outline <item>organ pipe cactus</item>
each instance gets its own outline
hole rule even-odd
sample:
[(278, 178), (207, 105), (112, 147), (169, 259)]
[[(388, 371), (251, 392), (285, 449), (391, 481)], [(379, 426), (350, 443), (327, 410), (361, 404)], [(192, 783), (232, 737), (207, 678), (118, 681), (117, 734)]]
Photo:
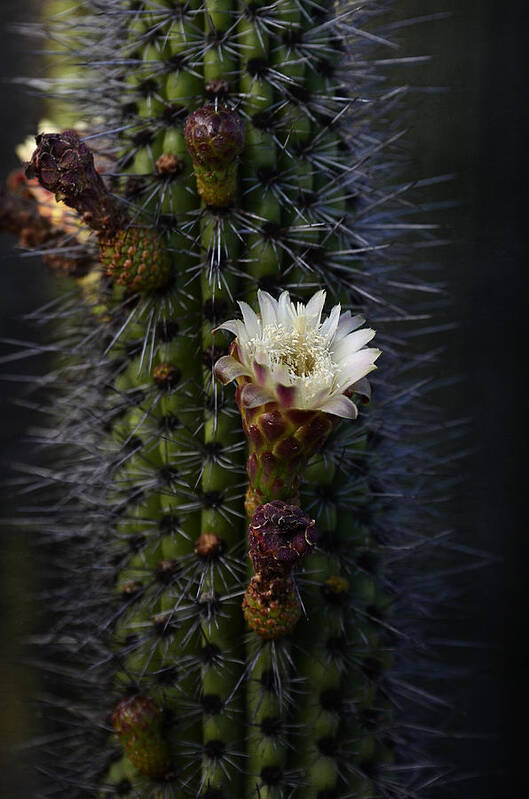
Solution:
[[(43, 795), (242, 799), (342, 799), (418, 795), (420, 766), (408, 768), (413, 725), (399, 674), (398, 572), (391, 564), (419, 515), (389, 498), (397, 459), (402, 458), (406, 482), (416, 461), (399, 439), (395, 417), (406, 413), (402, 402), (410, 360), (381, 316), (407, 317), (400, 294), (410, 275), (395, 280), (393, 263), (376, 259), (398, 228), (407, 229), (389, 167), (399, 91), (379, 90), (382, 65), (377, 49), (392, 46), (385, 33), (385, 2), (201, 0), (84, 0), (56, 16), (54, 34), (68, 70), (76, 52), (75, 88), (56, 95), (71, 102), (71, 120), (60, 134), (40, 129), (26, 175), (4, 192), (0, 220), (29, 247), (61, 237), (61, 253), (83, 248), (83, 270), (74, 271), (61, 317), (62, 358), (46, 386), (55, 396), (54, 425), (46, 440), (54, 449), (60, 501), (41, 502), (39, 527), (63, 543), (67, 576), (57, 599), (60, 620), (48, 648), (50, 659), (68, 663), (68, 700), (56, 699), (53, 767)], [(74, 214), (74, 234), (58, 221), (46, 221), (29, 189), (36, 181)], [(375, 331), (363, 327), (364, 315), (377, 326), (383, 354), (371, 412), (368, 381), (380, 350), (367, 347)], [(237, 300), (244, 320), (226, 321), (237, 314)]]

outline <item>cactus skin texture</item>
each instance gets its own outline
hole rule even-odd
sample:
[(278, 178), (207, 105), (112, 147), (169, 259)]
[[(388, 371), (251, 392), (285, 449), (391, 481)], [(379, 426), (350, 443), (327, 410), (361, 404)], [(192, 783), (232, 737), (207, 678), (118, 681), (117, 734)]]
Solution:
[[(55, 20), (53, 49), (69, 63), (80, 51), (86, 67), (60, 100), (71, 102), (72, 118), (90, 122), (90, 142), (70, 128), (59, 134), (40, 133), (28, 173), (75, 210), (93, 232), (84, 250), (90, 273), (66, 292), (56, 347), (60, 362), (44, 383), (56, 402), (47, 441), (55, 454), (55, 473), (45, 482), (64, 487), (39, 507), (39, 528), (63, 548), (66, 576), (57, 601), (58, 620), (48, 657), (57, 663), (53, 766), (43, 797), (123, 796), (138, 799), (362, 799), (420, 795), (431, 780), (431, 762), (414, 737), (428, 691), (411, 684), (418, 633), (411, 622), (425, 606), (428, 587), (418, 580), (432, 566), (401, 566), (405, 554), (422, 549), (429, 525), (409, 497), (427, 496), (422, 460), (406, 437), (409, 430), (426, 442), (429, 426), (409, 369), (414, 363), (390, 320), (412, 322), (404, 309), (411, 273), (400, 271), (408, 247), (396, 241), (399, 228), (408, 233), (391, 148), (398, 131), (399, 90), (389, 89), (383, 72), (396, 60), (385, 23), (386, 2), (247, 2), (243, 0), (86, 0)], [(319, 288), (354, 313), (365, 313), (385, 352), (371, 410), (363, 408), (357, 421), (341, 423), (317, 411), (280, 411), (274, 404), (238, 413), (232, 386), (220, 388), (213, 375), (214, 362), (228, 351), (227, 337), (211, 330), (237, 314), (236, 298), (254, 305), (257, 287), (277, 295), (282, 288), (304, 302)], [(279, 507), (297, 520), (287, 546), (264, 533), (261, 516)], [(20, 221), (13, 190), (2, 204), (6, 227), (18, 234), (38, 211)], [(106, 152), (110, 165), (103, 177), (94, 167), (90, 147)], [(246, 515), (251, 519), (249, 536), (254, 575), (248, 575)], [(382, 262), (376, 255), (392, 242), (392, 257)], [(251, 487), (244, 510), (246, 456)]]

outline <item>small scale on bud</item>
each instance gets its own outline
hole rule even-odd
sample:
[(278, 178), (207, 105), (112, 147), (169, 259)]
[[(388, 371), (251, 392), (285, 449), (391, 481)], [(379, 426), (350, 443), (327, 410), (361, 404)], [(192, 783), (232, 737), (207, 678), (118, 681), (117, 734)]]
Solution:
[(245, 130), (243, 121), (236, 111), (224, 108), (217, 109), (212, 105), (207, 105), (192, 113), (186, 120), (184, 131), (186, 145), (192, 159), (197, 183), (197, 189), (206, 204), (216, 207), (226, 207), (231, 203), (236, 192), (237, 176), (237, 158), (243, 151), (245, 140)]
[(149, 778), (160, 778), (167, 775), (171, 767), (169, 749), (163, 733), (163, 718), (161, 712), (150, 699), (144, 696), (133, 696), (119, 702), (112, 715), (112, 725), (130, 761), (140, 773)]

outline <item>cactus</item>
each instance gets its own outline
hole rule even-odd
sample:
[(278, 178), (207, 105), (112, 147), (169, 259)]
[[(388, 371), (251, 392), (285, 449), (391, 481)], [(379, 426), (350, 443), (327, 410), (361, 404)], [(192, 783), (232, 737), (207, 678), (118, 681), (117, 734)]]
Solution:
[[(393, 268), (374, 257), (403, 222), (398, 190), (382, 182), (395, 133), (392, 112), (400, 92), (378, 91), (379, 69), (374, 49), (386, 46), (382, 2), (248, 2), (244, 0), (87, 0), (70, 4), (82, 17), (58, 15), (57, 33), (66, 57), (76, 41), (87, 75), (77, 74), (69, 127), (58, 134), (40, 130), (21, 195), (9, 187), (2, 202), (0, 220), (32, 246), (45, 240), (53, 256), (65, 222), (47, 221), (29, 188), (33, 180), (71, 209), (82, 235), (83, 268), (73, 274), (61, 325), (63, 359), (47, 383), (55, 393), (55, 427), (48, 436), (58, 451), (55, 481), (64, 485), (41, 525), (65, 545), (64, 565), (70, 571), (57, 603), (61, 614), (49, 653), (67, 665), (69, 699), (57, 702), (57, 736), (49, 796), (200, 797), (204, 799), (342, 799), (418, 795), (420, 766), (407, 770), (413, 714), (401, 718), (400, 694), (408, 700), (414, 691), (395, 673), (400, 655), (397, 613), (399, 586), (394, 553), (413, 539), (420, 513), (391, 501), (395, 461), (403, 459), (409, 485), (414, 451), (399, 441), (393, 414), (405, 415), (406, 371), (413, 360), (381, 321), (378, 337), (384, 352), (372, 411), (366, 376), (379, 352), (365, 347), (374, 332), (361, 327), (363, 312), (378, 328), (376, 304), (407, 320)], [(265, 329), (270, 309), (290, 303), (282, 288), (299, 302), (297, 314), (318, 320), (292, 343), (304, 363), (283, 349), (266, 377), (263, 364), (273, 348), (273, 339), (244, 351), (235, 301), (239, 299), (246, 326)], [(314, 374), (314, 358), (326, 356), (341, 352), (333, 385), (302, 396), (297, 383)], [(325, 291), (337, 304), (320, 326)], [(103, 168), (94, 164), (91, 145), (106, 156)], [(338, 325), (343, 340), (329, 344)]]

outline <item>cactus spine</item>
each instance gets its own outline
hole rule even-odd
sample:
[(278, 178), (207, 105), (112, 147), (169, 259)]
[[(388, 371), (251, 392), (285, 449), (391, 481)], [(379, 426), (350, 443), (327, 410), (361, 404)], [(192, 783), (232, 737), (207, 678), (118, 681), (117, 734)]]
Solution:
[[(378, 581), (378, 545), (369, 524), (376, 506), (369, 487), (369, 464), (376, 459), (369, 421), (335, 425), (328, 414), (296, 409), (282, 418), (273, 456), (286, 488), (269, 479), (269, 443), (265, 439), (272, 406), (245, 408), (238, 393), (242, 423), (231, 388), (215, 383), (213, 364), (227, 355), (227, 338), (212, 331), (234, 313), (234, 301), (244, 297), (254, 307), (257, 287), (277, 294), (282, 287), (304, 301), (321, 286), (347, 307), (363, 310), (366, 295), (360, 255), (372, 246), (367, 238), (369, 205), (384, 204), (383, 190), (375, 186), (367, 165), (377, 164), (384, 137), (373, 125), (374, 114), (354, 102), (359, 91), (371, 91), (370, 40), (378, 37), (363, 32), (382, 9), (380, 3), (219, 0), (87, 0), (76, 5), (83, 16), (84, 52), (91, 68), (78, 111), (91, 122), (112, 163), (106, 183), (92, 171), (90, 204), (76, 182), (69, 202), (98, 233), (87, 249), (93, 260), (88, 307), (78, 344), (92, 353), (75, 367), (89, 375), (94, 364), (92, 395), (98, 410), (86, 408), (91, 451), (74, 479), (75, 517), (86, 517), (80, 553), (92, 553), (86, 582), (95, 597), (77, 627), (92, 643), (73, 659), (102, 674), (96, 694), (92, 759), (70, 752), (55, 777), (68, 796), (199, 797), (206, 799), (347, 799), (389, 795), (396, 778), (383, 776), (392, 760), (391, 714), (385, 693), (379, 690), (393, 659), (381, 620), (390, 601)], [(307, 615), (303, 616), (291, 576), (257, 567), (252, 582), (246, 555), (246, 527), (259, 505), (278, 500), (303, 507), (323, 535), (315, 551), (308, 556), (296, 580)], [(32, 162), (42, 184), (56, 192), (57, 170), (49, 166), (46, 136)], [(260, 622), (261, 585), (277, 579), (274, 597), (273, 635)], [(250, 441), (250, 487), (245, 514), (244, 427)], [(60, 429), (65, 442), (80, 422), (77, 410)], [(83, 148), (76, 133), (66, 131), (58, 139)], [(63, 167), (79, 177), (81, 166), (67, 159)], [(359, 87), (350, 85), (348, 71), (355, 66)], [(301, 445), (307, 457), (290, 462)], [(111, 725), (100, 720), (114, 709)]]

